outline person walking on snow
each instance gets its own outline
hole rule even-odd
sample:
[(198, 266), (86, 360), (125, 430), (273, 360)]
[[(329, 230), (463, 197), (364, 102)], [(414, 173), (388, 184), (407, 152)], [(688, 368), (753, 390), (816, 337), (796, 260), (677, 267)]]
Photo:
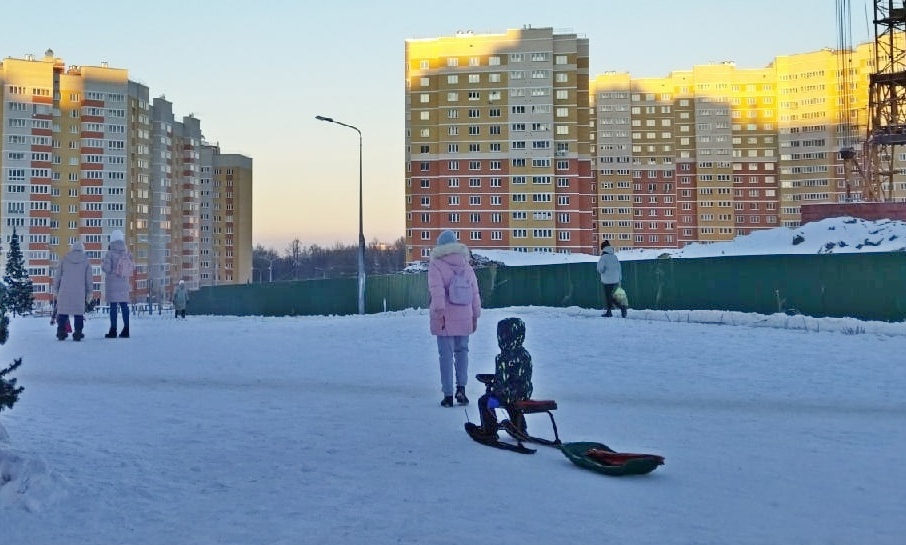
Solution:
[(117, 310), (121, 310), (123, 317), (123, 328), (119, 335), (122, 339), (130, 337), (129, 326), (129, 307), (131, 283), (131, 277), (117, 274), (117, 266), (120, 259), (127, 255), (130, 260), (133, 258), (126, 247), (123, 232), (115, 229), (111, 234), (109, 247), (102, 264), (102, 269), (105, 274), (105, 293), (107, 302), (109, 306), (110, 322), (110, 328), (105, 338), (117, 338)]
[(68, 337), (69, 319), (70, 314), (74, 317), (73, 341), (80, 341), (83, 337), (84, 314), (87, 302), (91, 300), (93, 287), (91, 267), (82, 242), (78, 241), (72, 244), (71, 249), (59, 263), (54, 280), (54, 291), (56, 295), (55, 308), (56, 312), (57, 336), (58, 340), (64, 340)]
[(627, 314), (627, 307), (618, 303), (614, 298), (614, 292), (621, 282), (621, 266), (620, 262), (608, 240), (604, 240), (601, 244), (601, 255), (597, 263), (597, 270), (604, 288), (606, 311), (603, 315), (605, 317), (612, 317), (612, 308), (616, 307), (620, 308), (622, 317), (625, 318)]
[[(468, 380), (469, 350), (469, 337), (476, 329), (481, 310), (481, 304), (477, 278), (470, 264), (470, 251), (464, 244), (458, 242), (454, 232), (446, 229), (438, 237), (436, 246), (432, 251), (428, 268), (430, 333), (436, 336), (443, 398), (441, 406), (452, 407), (455, 399), (458, 404), (464, 405), (470, 402), (464, 390)], [(463, 294), (459, 286), (460, 273), (467, 281), (471, 294)], [(455, 290), (451, 301), (451, 284)]]
[(172, 299), (175, 313), (175, 318), (186, 318), (186, 309), (189, 298), (188, 292), (184, 280), (180, 280), (174, 291)]

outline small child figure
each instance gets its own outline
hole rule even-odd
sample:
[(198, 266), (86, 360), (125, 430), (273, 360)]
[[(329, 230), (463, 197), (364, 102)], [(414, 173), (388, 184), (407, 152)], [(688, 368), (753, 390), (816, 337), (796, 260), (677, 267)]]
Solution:
[[(495, 358), (495, 375), (479, 375), (479, 379), (486, 383), (487, 391), (478, 401), (481, 423), (481, 434), (490, 439), (496, 439), (498, 426), (495, 411), (496, 407), (505, 407), (514, 402), (530, 398), (533, 391), (532, 379), (532, 360), (530, 354), (523, 346), (525, 335), (525, 323), (519, 318), (511, 317), (499, 321), (497, 325), (497, 339), (501, 352)], [(524, 418), (521, 414), (510, 412), (511, 422), (519, 429), (525, 429)], [(516, 417), (520, 421), (513, 421)]]
[[(53, 303), (52, 312), (50, 320), (50, 325), (57, 325), (58, 318), (57, 305), (57, 301), (54, 297)], [(66, 333), (72, 333), (72, 326), (67, 318), (64, 324), (59, 324), (62, 325)]]

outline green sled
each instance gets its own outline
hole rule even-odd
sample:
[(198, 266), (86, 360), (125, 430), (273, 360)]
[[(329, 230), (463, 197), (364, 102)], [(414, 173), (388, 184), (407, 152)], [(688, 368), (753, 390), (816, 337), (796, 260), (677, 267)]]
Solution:
[[(619, 453), (614, 451), (606, 445), (595, 442), (573, 442), (561, 444), (559, 448), (568, 459), (580, 467), (612, 476), (635, 475), (643, 475), (651, 472), (664, 463), (664, 458), (658, 455), (648, 454)], [(597, 451), (600, 460), (593, 458), (588, 453), (593, 450)]]

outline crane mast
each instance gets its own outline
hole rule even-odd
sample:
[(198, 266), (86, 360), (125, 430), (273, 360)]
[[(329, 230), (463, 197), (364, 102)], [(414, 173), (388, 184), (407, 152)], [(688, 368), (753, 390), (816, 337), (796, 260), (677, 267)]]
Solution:
[(843, 163), (846, 201), (862, 200), (872, 202), (893, 201), (896, 147), (906, 145), (906, 40), (906, 6), (903, 0), (874, 0), (873, 15), (874, 32), (872, 53), (873, 71), (869, 76), (867, 131), (860, 147), (858, 143), (858, 114), (854, 92), (858, 85), (854, 76), (859, 72), (852, 66), (853, 50), (851, 34), (851, 4), (849, 0), (836, 0), (838, 36), (838, 79), (839, 107), (838, 132), (840, 143), (839, 156)]
[(869, 77), (869, 127), (865, 141), (866, 175), (864, 198), (871, 202), (893, 201), (896, 147), (906, 145), (906, 43), (903, 38), (906, 27), (906, 8), (903, 1), (885, 0), (874, 0), (874, 70)]
[(854, 96), (853, 65), (852, 67), (853, 49), (851, 33), (851, 8), (849, 0), (836, 0), (837, 30), (838, 28), (837, 45), (838, 104), (839, 112), (836, 130), (840, 147), (839, 157), (843, 162), (846, 203), (856, 200), (854, 193), (856, 187), (864, 185), (866, 177), (860, 165), (862, 152), (856, 148), (858, 137), (858, 112), (853, 108)]

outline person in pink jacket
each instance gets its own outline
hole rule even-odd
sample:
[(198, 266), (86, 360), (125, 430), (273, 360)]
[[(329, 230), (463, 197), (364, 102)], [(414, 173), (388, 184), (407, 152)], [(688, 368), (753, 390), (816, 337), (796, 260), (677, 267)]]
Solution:
[[(438, 236), (437, 243), (431, 254), (428, 270), (430, 325), (431, 334), (436, 336), (438, 350), (442, 392), (444, 396), (441, 405), (445, 407), (452, 407), (455, 401), (463, 405), (470, 403), (464, 391), (468, 380), (468, 367), (469, 337), (476, 329), (481, 310), (481, 300), (476, 276), (470, 264), (470, 251), (464, 244), (458, 242), (454, 231), (445, 230)], [(455, 291), (451, 301), (451, 286)], [(460, 287), (459, 274), (463, 280)], [(454, 389), (454, 367), (455, 371), (455, 394)]]

